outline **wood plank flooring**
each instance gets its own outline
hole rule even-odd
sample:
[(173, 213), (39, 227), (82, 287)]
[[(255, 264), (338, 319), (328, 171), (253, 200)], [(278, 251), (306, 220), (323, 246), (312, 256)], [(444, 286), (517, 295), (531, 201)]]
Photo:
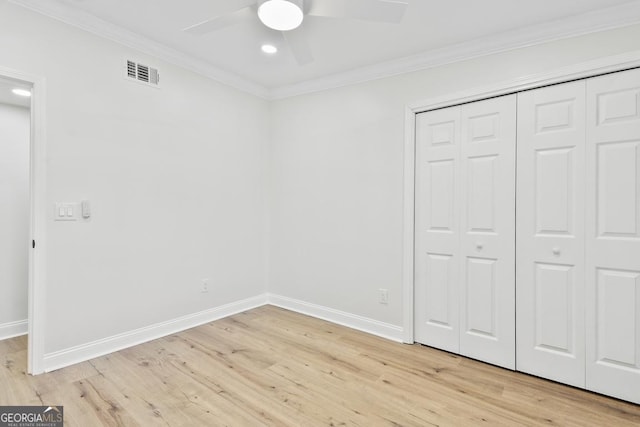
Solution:
[(398, 344), (347, 328), (270, 306), (257, 309), (44, 375), (33, 377), (26, 374), (26, 336), (0, 342), (0, 405), (64, 405), (65, 426), (451, 426), (500, 425), (640, 426), (640, 406), (609, 398), (526, 375), (513, 372), (419, 345)]

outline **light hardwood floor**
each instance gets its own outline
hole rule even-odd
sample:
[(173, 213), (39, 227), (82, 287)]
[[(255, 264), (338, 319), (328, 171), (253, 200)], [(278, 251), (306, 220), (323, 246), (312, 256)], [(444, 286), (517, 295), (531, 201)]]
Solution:
[(635, 405), (488, 365), (423, 346), (399, 344), (316, 319), (269, 306), (257, 309), (54, 372), (34, 377), (26, 375), (26, 337), (0, 341), (0, 405), (64, 405), (65, 426), (255, 426), (266, 425), (289, 426), (430, 426), (505, 425), (640, 426), (640, 406)]

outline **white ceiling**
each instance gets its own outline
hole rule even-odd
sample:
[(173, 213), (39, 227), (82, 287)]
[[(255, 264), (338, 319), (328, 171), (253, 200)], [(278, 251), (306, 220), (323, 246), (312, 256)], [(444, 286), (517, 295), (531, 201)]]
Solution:
[(365, 72), (360, 79), (375, 77), (372, 72), (377, 66), (380, 74), (392, 74), (430, 63), (429, 57), (442, 57), (455, 52), (465, 52), (467, 56), (507, 49), (542, 41), (640, 22), (640, 0), (416, 0), (411, 0), (401, 24), (392, 24), (307, 16), (298, 31), (304, 32), (314, 56), (314, 62), (303, 66), (298, 65), (286, 47), (280, 43), (277, 55), (269, 56), (260, 51), (261, 44), (279, 39), (253, 15), (233, 26), (201, 36), (185, 33), (181, 29), (233, 10), (234, 0), (13, 0), (15, 2), (98, 33), (107, 33), (112, 39), (121, 30), (121, 41), (156, 54), (164, 51), (166, 59), (177, 61), (233, 85), (266, 95), (323, 79), (330, 85), (329, 80), (345, 75), (356, 81), (359, 70)]
[(30, 98), (19, 96), (12, 93), (12, 89), (17, 88), (30, 89), (29, 86), (22, 84), (13, 82), (9, 80), (0, 79), (0, 104), (8, 104), (10, 105), (28, 108), (30, 107)]

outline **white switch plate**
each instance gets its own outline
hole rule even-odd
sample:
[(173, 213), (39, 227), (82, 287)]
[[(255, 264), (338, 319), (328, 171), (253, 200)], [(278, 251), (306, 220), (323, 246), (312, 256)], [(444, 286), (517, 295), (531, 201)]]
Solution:
[(60, 203), (55, 203), (54, 218), (55, 221), (77, 221), (79, 217), (80, 211), (79, 203), (65, 202)]

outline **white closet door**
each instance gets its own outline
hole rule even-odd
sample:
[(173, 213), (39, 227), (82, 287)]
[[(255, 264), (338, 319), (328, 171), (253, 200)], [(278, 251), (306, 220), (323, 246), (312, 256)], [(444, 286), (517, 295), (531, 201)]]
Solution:
[(586, 385), (588, 389), (640, 403), (640, 70), (632, 70), (587, 80), (587, 222), (586, 265), (587, 360)]
[(508, 368), (515, 369), (515, 161), (516, 139), (516, 95), (511, 95), (462, 105), (461, 184), (461, 202), (460, 313), (461, 317), (460, 354)]
[(459, 132), (460, 106), (419, 114), (416, 118), (416, 197), (415, 228), (416, 232), (415, 253), (415, 338), (418, 342), (453, 352), (459, 353), (459, 336), (458, 285), (460, 246), (459, 238), (460, 182), (460, 137)]
[(517, 370), (580, 387), (585, 387), (584, 298), (584, 203), (585, 121), (585, 81), (580, 81), (519, 93), (518, 98), (517, 221), (517, 309)]

